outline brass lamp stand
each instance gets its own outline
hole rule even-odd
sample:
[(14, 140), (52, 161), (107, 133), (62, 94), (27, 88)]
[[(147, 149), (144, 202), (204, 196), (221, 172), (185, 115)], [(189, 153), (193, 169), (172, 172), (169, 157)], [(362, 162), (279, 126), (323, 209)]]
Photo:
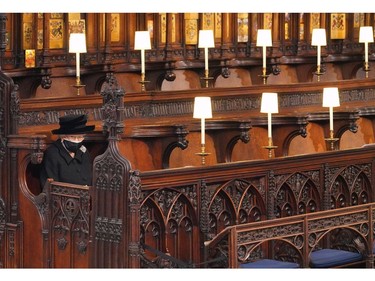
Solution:
[(340, 138), (336, 138), (335, 139), (333, 130), (330, 130), (330, 136), (329, 138), (325, 138), (325, 142), (326, 141), (330, 143), (330, 149), (331, 151), (335, 150), (335, 146), (334, 145), (339, 139)]
[(264, 86), (265, 85), (267, 84), (267, 80), (269, 76), (269, 75), (266, 74), (266, 67), (263, 67), (262, 71), (262, 75), (259, 76), (262, 77), (263, 81)]
[(317, 80), (319, 83), (321, 75), (322, 75), (325, 73), (321, 71), (321, 66), (319, 65), (317, 65), (317, 71), (313, 74), (317, 75)]
[(205, 149), (205, 145), (203, 144), (201, 144), (201, 152), (195, 153), (197, 155), (201, 156), (201, 164), (204, 166), (206, 164), (205, 159), (205, 157), (209, 155), (211, 153), (206, 152)]
[(207, 69), (205, 69), (205, 76), (200, 78), (204, 80), (205, 80), (205, 87), (208, 88), (209, 86), (209, 81), (214, 79), (212, 78), (214, 77), (209, 77), (209, 70)]
[(77, 92), (77, 96), (81, 95), (80, 94), (80, 89), (86, 86), (87, 85), (81, 84), (81, 82), (80, 78), (78, 75), (76, 78), (76, 84), (71, 86), (75, 88), (76, 88)]
[(369, 77), (368, 74), (369, 70), (370, 72), (369, 63), (368, 62), (364, 62), (364, 68), (363, 68), (365, 72), (365, 77), (368, 78)]
[(268, 144), (267, 146), (263, 146), (263, 148), (268, 149), (268, 157), (271, 158), (272, 158), (272, 151), (278, 147), (276, 146), (274, 146), (273, 143), (272, 138), (268, 138)]
[(141, 91), (144, 92), (145, 90), (145, 84), (150, 82), (151, 81), (146, 81), (145, 78), (145, 73), (141, 73), (141, 81), (138, 82), (141, 84)]

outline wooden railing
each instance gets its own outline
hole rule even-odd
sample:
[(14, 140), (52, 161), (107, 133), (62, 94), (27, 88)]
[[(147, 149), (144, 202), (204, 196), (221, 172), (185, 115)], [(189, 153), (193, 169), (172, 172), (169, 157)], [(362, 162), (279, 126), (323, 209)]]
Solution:
[(261, 222), (283, 218), (285, 223), (290, 219), (303, 214), (358, 205), (373, 202), (374, 194), (373, 183), (375, 146), (350, 150), (329, 152), (267, 160), (238, 162), (206, 167), (191, 167), (139, 173), (142, 190), (140, 225), (142, 242), (191, 264), (202, 263), (201, 257), (193, 256), (195, 252), (200, 252), (198, 246), (215, 237), (226, 227), (254, 222)]
[(300, 215), (286, 218), (229, 226), (211, 240), (205, 242), (207, 259), (217, 258), (218, 253), (227, 256), (227, 267), (236, 268), (242, 263), (253, 262), (262, 258), (275, 259), (297, 263), (301, 267), (310, 267), (310, 255), (312, 251), (323, 248), (332, 248), (350, 250), (355, 250), (362, 254), (367, 267), (373, 267), (374, 263), (373, 245), (374, 237), (375, 203), (361, 205)]

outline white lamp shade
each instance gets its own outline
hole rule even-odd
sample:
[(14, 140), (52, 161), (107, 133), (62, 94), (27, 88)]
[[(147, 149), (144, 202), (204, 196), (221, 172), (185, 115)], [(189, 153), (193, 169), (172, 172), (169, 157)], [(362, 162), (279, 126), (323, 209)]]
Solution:
[(209, 97), (195, 97), (194, 103), (194, 107), (193, 118), (212, 118), (212, 113), (211, 98)]
[(362, 26), (360, 27), (359, 36), (359, 42), (361, 43), (370, 42), (370, 43), (374, 42), (373, 26)]
[(150, 35), (149, 31), (136, 31), (135, 34), (135, 42), (134, 49), (137, 50), (147, 50), (151, 49), (151, 44)]
[(314, 28), (312, 32), (312, 41), (311, 45), (316, 46), (326, 46), (326, 30), (323, 28)]
[(211, 48), (215, 47), (213, 30), (199, 30), (199, 38), (198, 47), (201, 48)]
[(278, 113), (278, 94), (276, 93), (264, 93), (262, 94), (261, 105), (261, 113)]
[(264, 47), (271, 46), (272, 46), (272, 41), (271, 30), (269, 29), (258, 29), (257, 32), (257, 41), (256, 46), (260, 47), (261, 46), (266, 46)]
[(323, 88), (323, 107), (335, 107), (340, 106), (339, 95), (339, 93), (338, 88), (334, 87)]
[(87, 52), (86, 45), (86, 38), (84, 33), (72, 33), (70, 34), (69, 43), (69, 53), (85, 53)]

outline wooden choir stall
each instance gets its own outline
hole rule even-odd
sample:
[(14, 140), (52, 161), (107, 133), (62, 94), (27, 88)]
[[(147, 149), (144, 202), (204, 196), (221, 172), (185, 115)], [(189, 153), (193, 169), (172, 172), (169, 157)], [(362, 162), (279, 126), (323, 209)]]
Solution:
[[(43, 14), (30, 18), (26, 15), (0, 14), (0, 189), (0, 268), (339, 268), (348, 267), (373, 268), (375, 247), (375, 143), (375, 77), (364, 68), (357, 41), (359, 27), (354, 25), (355, 14), (345, 14), (349, 37), (338, 42), (331, 31), (330, 48), (324, 51), (324, 73), (314, 74), (316, 57), (307, 40), (310, 30), (301, 38), (296, 27), (304, 18), (312, 21), (314, 14), (272, 14), (274, 39), (268, 68), (262, 68), (262, 58), (250, 25), (246, 42), (237, 36), (238, 26), (230, 26), (215, 37), (215, 51), (211, 52), (212, 70), (202, 71), (204, 56), (198, 49), (198, 42), (188, 44), (182, 34), (162, 34), (163, 24), (185, 30), (187, 21), (193, 20), (201, 24), (207, 15), (179, 14), (119, 14), (120, 27), (129, 27), (132, 32), (145, 28), (147, 22), (152, 21), (155, 27), (152, 50), (148, 54), (149, 81), (145, 81), (144, 73), (139, 74), (139, 50), (127, 50), (126, 39), (135, 47), (130, 32), (115, 40), (110, 38), (110, 24), (116, 14), (80, 14), (80, 20), (85, 19), (89, 53), (83, 59), (82, 80), (85, 85), (78, 85), (67, 50), (67, 39), (61, 48), (53, 48), (53, 41), (44, 33), (45, 46), (37, 52), (37, 67), (21, 68), (12, 63), (17, 49), (7, 45), (5, 38), (11, 27), (19, 27), (20, 22), (52, 23), (69, 19), (73, 15)], [(41, 187), (39, 177), (44, 151), (57, 137), (50, 132), (57, 127), (60, 117), (71, 113), (86, 114), (95, 131), (86, 136), (84, 143), (92, 156), (93, 171), (92, 186), (75, 185), (50, 179)], [(333, 109), (323, 106), (325, 88), (338, 88), (340, 104)], [(262, 111), (262, 93), (277, 93), (277, 111)], [(196, 97), (210, 97), (211, 115), (195, 115)], [(219, 14), (226, 25), (246, 15), (242, 14)], [(267, 17), (263, 14), (247, 14), (248, 18), (263, 25)], [(332, 14), (321, 14), (320, 21), (323, 27), (331, 24)], [(374, 14), (364, 14), (363, 22), (374, 25)], [(298, 36), (299, 42), (290, 39)], [(176, 88), (188, 84), (188, 88)]]

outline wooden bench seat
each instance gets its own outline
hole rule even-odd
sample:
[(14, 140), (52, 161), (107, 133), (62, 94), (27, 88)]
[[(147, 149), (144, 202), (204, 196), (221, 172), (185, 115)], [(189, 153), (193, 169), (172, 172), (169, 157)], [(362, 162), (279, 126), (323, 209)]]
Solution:
[[(328, 268), (351, 267), (362, 267), (373, 268), (373, 263), (372, 259), (374, 250), (372, 233), (368, 231), (363, 232), (355, 231), (362, 226), (372, 224), (374, 217), (375, 203), (360, 205), (299, 215), (283, 218), (243, 224), (228, 227), (211, 240), (206, 242), (208, 261), (212, 252), (212, 258), (221, 249), (227, 257), (229, 268), (292, 268), (292, 266), (278, 261), (280, 256), (284, 257), (288, 261), (297, 263), (304, 268)], [(257, 256), (266, 257), (270, 260), (260, 260), (256, 262), (251, 262)], [(289, 247), (284, 246), (280, 241)]]
[(282, 261), (271, 259), (263, 259), (252, 262), (240, 264), (239, 268), (283, 268), (287, 269), (296, 268), (300, 268), (299, 264), (291, 262)]
[(345, 265), (345, 266), (362, 261), (363, 261), (363, 255), (360, 253), (334, 249), (322, 249), (314, 251), (310, 254), (310, 264), (309, 264), (311, 268), (328, 268), (339, 267)]

